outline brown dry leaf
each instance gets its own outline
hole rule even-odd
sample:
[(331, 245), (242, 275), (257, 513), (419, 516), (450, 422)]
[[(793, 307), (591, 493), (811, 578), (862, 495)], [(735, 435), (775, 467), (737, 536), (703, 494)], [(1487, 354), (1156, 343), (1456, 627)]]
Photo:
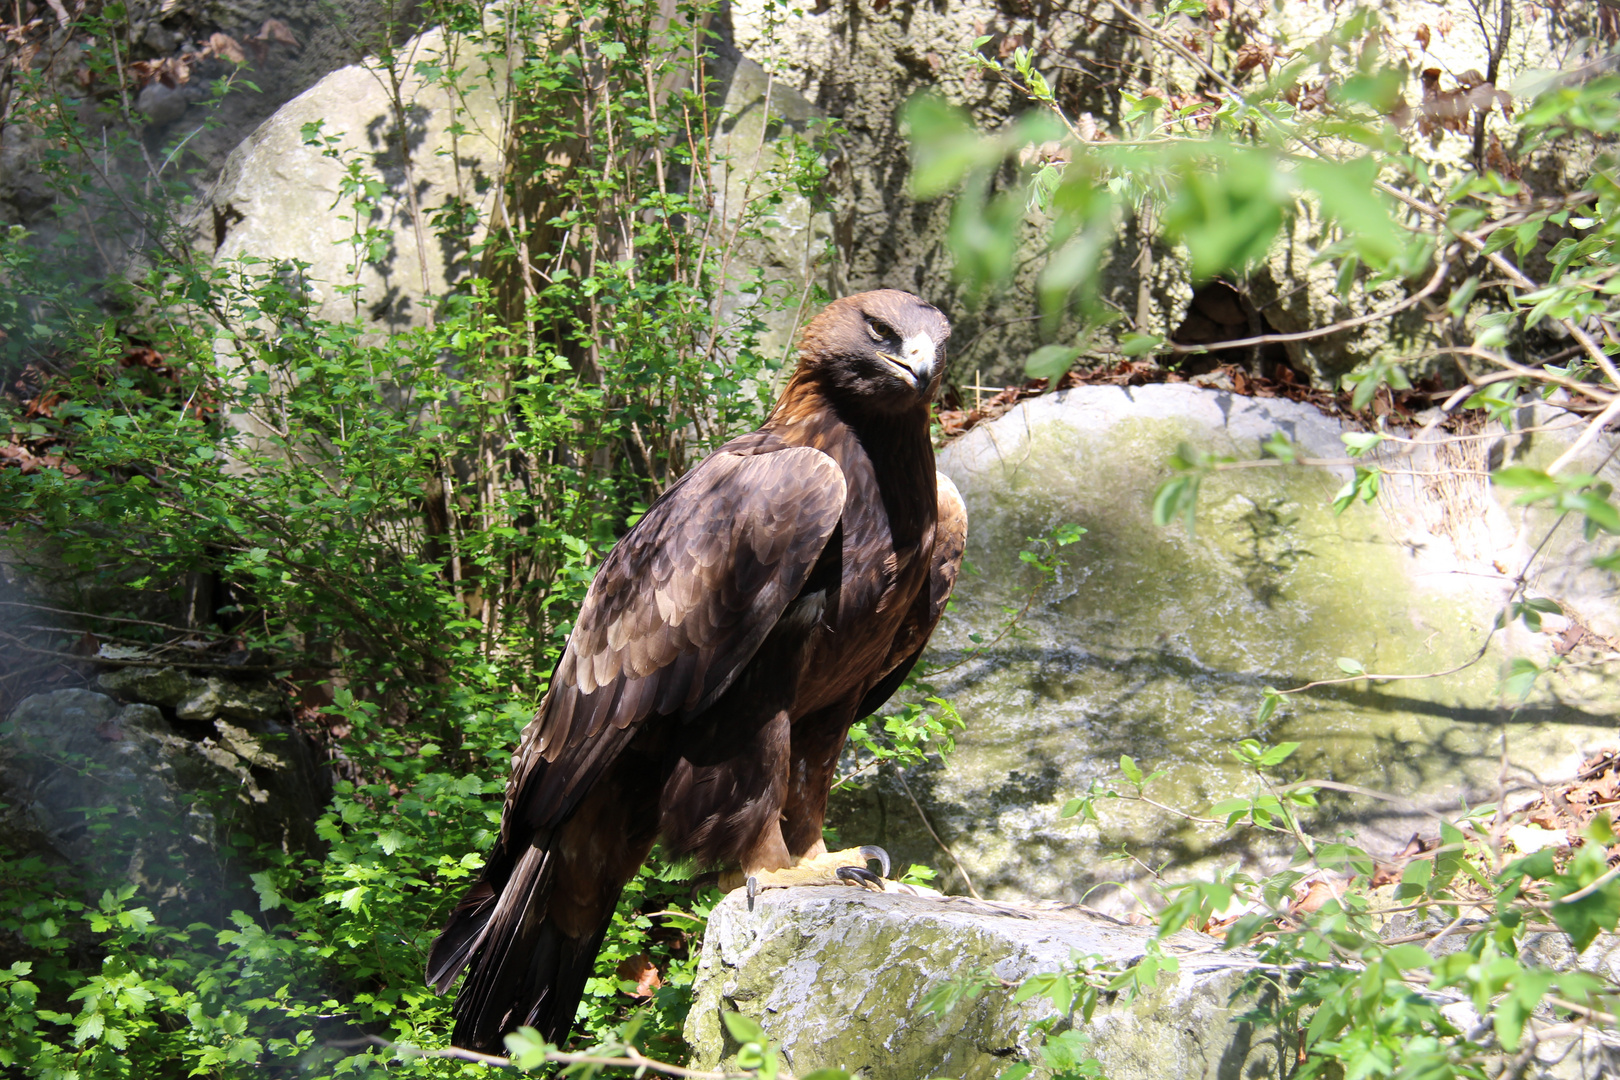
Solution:
[(1214, 21), (1232, 17), (1232, 7), (1228, 0), (1207, 0), (1205, 13), (1208, 18)]
[(1286, 101), (1303, 111), (1313, 109), (1326, 110), (1326, 84), (1324, 79), (1315, 83), (1297, 83), (1288, 87), (1283, 96)]
[(35, 18), (22, 25), (0, 24), (0, 29), (4, 30), (5, 41), (11, 44), (27, 45), (28, 35), (42, 25), (44, 20), (39, 18)]
[(1272, 47), (1251, 41), (1241, 46), (1235, 60), (1235, 68), (1240, 73), (1245, 73), (1261, 65), (1269, 75), (1272, 62), (1276, 54)]
[(255, 38), (261, 42), (285, 44), (295, 48), (300, 46), (299, 40), (287, 24), (277, 19), (266, 19)]
[[(1218, 108), (1218, 103), (1199, 93), (1169, 95), (1167, 102), (1170, 111), (1181, 119), (1192, 119), (1200, 129), (1208, 130), (1212, 127), (1213, 117)], [(1182, 110), (1190, 110), (1183, 115)]]
[(240, 65), (247, 62), (246, 56), (235, 39), (223, 33), (216, 32), (210, 35), (204, 52)]
[(1520, 179), (1521, 171), (1519, 164), (1508, 156), (1498, 135), (1493, 132), (1489, 135), (1485, 156), (1485, 165), (1506, 179), (1515, 180)]
[(136, 77), (139, 86), (143, 87), (155, 80), (172, 89), (189, 82), (191, 62), (196, 54), (186, 54), (180, 57), (168, 57), (157, 60), (134, 61), (128, 65), (127, 70)]
[(621, 982), (633, 982), (636, 988), (627, 992), (633, 997), (642, 998), (650, 998), (655, 990), (663, 985), (659, 972), (646, 954), (639, 954), (623, 961), (616, 967), (616, 973)]
[(1327, 881), (1317, 880), (1309, 883), (1305, 892), (1289, 904), (1289, 915), (1311, 914), (1318, 910), (1330, 900), (1337, 899), (1340, 893)]
[[(1585, 629), (1578, 623), (1572, 621), (1560, 637), (1553, 647), (1555, 653), (1560, 656), (1568, 656), (1573, 649), (1578, 646), (1585, 635)], [(1492, 148), (1500, 153), (1500, 143), (1493, 134), (1492, 139)], [(1489, 152), (1487, 158), (1487, 163), (1491, 164)]]
[(1423, 24), (1418, 27), (1413, 36), (1424, 50), (1428, 50), (1431, 40), (1431, 31), (1427, 24)]
[(1454, 27), (1453, 20), (1448, 12), (1442, 12), (1435, 24), (1435, 28), (1440, 34), (1443, 40), (1446, 38)]

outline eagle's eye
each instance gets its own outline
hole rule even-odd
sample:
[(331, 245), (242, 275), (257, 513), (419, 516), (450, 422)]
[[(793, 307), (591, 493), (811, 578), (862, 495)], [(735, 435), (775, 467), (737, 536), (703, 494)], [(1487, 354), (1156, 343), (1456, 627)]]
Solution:
[(880, 343), (894, 336), (893, 330), (880, 320), (868, 316), (866, 322), (867, 331), (874, 342)]

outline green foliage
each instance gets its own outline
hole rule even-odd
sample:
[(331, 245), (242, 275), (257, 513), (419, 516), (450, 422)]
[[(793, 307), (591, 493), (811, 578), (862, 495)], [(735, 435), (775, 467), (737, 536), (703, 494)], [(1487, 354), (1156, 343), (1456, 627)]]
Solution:
[[(169, 610), (199, 576), (220, 581), (225, 600), (202, 615), (323, 705), (304, 718), (336, 744), (341, 778), (317, 828), (326, 850), (238, 852), (260, 903), (223, 926), (173, 925), (162, 906), (119, 889), (90, 906), (50, 866), (0, 851), (0, 923), (29, 956), (3, 972), (0, 1065), (38, 1077), (390, 1073), (445, 1076), (474, 1066), (364, 1043), (364, 1034), (415, 1048), (445, 1044), (450, 1006), (422, 984), (422, 958), (456, 895), (472, 882), (495, 835), (510, 751), (539, 700), (599, 557), (658, 494), (704, 452), (762, 420), (780, 357), (762, 355), (757, 316), (725, 321), (719, 297), (729, 287), (796, 310), (801, 300), (727, 265), (734, 248), (767, 227), (786, 197), (815, 193), (826, 170), (814, 137), (785, 137), (735, 216), (720, 218), (707, 195), (713, 118), (704, 65), (689, 53), (710, 10), (681, 4), (669, 24), (622, 0), (579, 0), (567, 9), (439, 5), (432, 18), (459, 30), (461, 57), (417, 72), (460, 95), (471, 87), (474, 53), (507, 65), (512, 160), (568, 163), (548, 170), (508, 169), (487, 220), (460, 202), (423, 208), (433, 242), (468, 253), (458, 278), (412, 328), (387, 334), (366, 321), (360, 270), (394, 258), (396, 238), (380, 211), (394, 181), (319, 122), (305, 127), (305, 142), (340, 165), (348, 281), (312, 282), (306, 265), (247, 257), (219, 266), (197, 252), (172, 212), (188, 191), (161, 171), (123, 186), (98, 173), (104, 160), (145, 161), (138, 120), (92, 139), (52, 84), (35, 77), (16, 98), (54, 146), (45, 164), (67, 218), (99, 223), (107, 208), (83, 193), (110, 192), (119, 209), (105, 236), (156, 238), (133, 269), (86, 261), (17, 228), (0, 237), (0, 364), (40, 384), (32, 413), (17, 399), (0, 402), (0, 435), (54, 455), (38, 470), (0, 469), (0, 514), (10, 550), (41, 553), (39, 573), (61, 573), (116, 606), (89, 616)], [(581, 1040), (679, 1060), (697, 940), (712, 901), (687, 895), (692, 871), (655, 857), (626, 889), (581, 1008)], [(112, 5), (75, 24), (89, 62), (116, 84), (128, 13)], [(934, 717), (902, 713), (898, 735), (949, 747), (955, 713), (936, 705)], [(408, 59), (381, 45), (396, 127), (409, 121), (411, 103), (396, 96)], [(320, 289), (351, 297), (349, 319), (321, 315)]]
[[(1586, 971), (1548, 966), (1556, 952), (1534, 944), (1537, 935), (1562, 933), (1577, 954), (1620, 923), (1620, 875), (1608, 867), (1607, 849), (1616, 839), (1606, 817), (1596, 817), (1572, 855), (1562, 860), (1549, 847), (1517, 859), (1502, 854), (1503, 836), (1513, 822), (1486, 806), (1440, 826), (1440, 847), (1429, 856), (1408, 861), (1392, 894), (1378, 894), (1369, 883), (1376, 867), (1370, 855), (1355, 845), (1312, 837), (1300, 812), (1315, 806), (1315, 789), (1276, 775), (1298, 746), (1243, 740), (1231, 752), (1255, 771), (1256, 793), (1218, 803), (1195, 820), (1221, 819), (1226, 829), (1259, 828), (1293, 833), (1300, 843), (1291, 867), (1262, 879), (1240, 872), (1174, 886), (1158, 884), (1157, 941), (1189, 926), (1224, 936), (1227, 949), (1248, 945), (1259, 957), (1243, 991), (1253, 1003), (1244, 1018), (1279, 1033), (1281, 1046), (1302, 1046), (1305, 1056), (1296, 1075), (1483, 1077), (1492, 1054), (1519, 1052), (1531, 1028), (1552, 1026), (1556, 1015), (1586, 1016), (1610, 1024), (1608, 999), (1620, 986)], [(1174, 959), (1154, 950), (1122, 973), (1090, 972), (1084, 977), (1097, 987), (1128, 991), (1134, 981), (1149, 986), (1159, 972), (1174, 971)], [(1132, 760), (1121, 767), (1123, 782), (1098, 781), (1084, 801), (1146, 798), (1142, 771)], [(1388, 941), (1382, 928), (1388, 913), (1413, 910), (1422, 941)], [(1301, 903), (1305, 885), (1325, 873), (1353, 879), (1315, 908)], [(1072, 969), (1026, 980), (1020, 999), (1079, 985)], [(1488, 1024), (1469, 1027), (1450, 1006), (1465, 1002)], [(1449, 934), (1459, 943), (1445, 949), (1434, 947)]]

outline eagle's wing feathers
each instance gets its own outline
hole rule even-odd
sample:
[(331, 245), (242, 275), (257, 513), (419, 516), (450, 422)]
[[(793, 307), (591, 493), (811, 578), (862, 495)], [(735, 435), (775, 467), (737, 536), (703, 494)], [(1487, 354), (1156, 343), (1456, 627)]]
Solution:
[(718, 452), (667, 491), (610, 553), (593, 581), (547, 696), (514, 757), (505, 830), (517, 819), (540, 831), (565, 820), (602, 770), (628, 742), (639, 722), (654, 714), (692, 715), (703, 710), (729, 686), (803, 585), (841, 517), (847, 490), (842, 472), (831, 457), (813, 448), (778, 446), (765, 452)]

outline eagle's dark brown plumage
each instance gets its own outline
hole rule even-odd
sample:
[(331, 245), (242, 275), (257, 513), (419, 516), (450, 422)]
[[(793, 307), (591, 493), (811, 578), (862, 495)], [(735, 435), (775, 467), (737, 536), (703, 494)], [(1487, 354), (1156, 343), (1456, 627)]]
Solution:
[(880, 290), (837, 300), (806, 327), (799, 366), (763, 428), (726, 444), (673, 485), (608, 555), (590, 588), (550, 689), (514, 756), (501, 831), (479, 883), (461, 901), (430, 951), (426, 978), (441, 994), (468, 968), (455, 1008), (455, 1045), (498, 1052), (504, 1033), (528, 1024), (555, 1042), (565, 1038), (620, 893), (659, 836), (671, 850), (772, 882), (771, 873), (826, 857), (821, 828), (837, 761), (850, 725), (882, 705), (909, 672), (942, 612), (958, 571), (965, 539), (965, 513), (952, 483), (935, 472), (928, 431), (930, 402), (937, 390), (950, 326), (938, 310), (904, 291)]

